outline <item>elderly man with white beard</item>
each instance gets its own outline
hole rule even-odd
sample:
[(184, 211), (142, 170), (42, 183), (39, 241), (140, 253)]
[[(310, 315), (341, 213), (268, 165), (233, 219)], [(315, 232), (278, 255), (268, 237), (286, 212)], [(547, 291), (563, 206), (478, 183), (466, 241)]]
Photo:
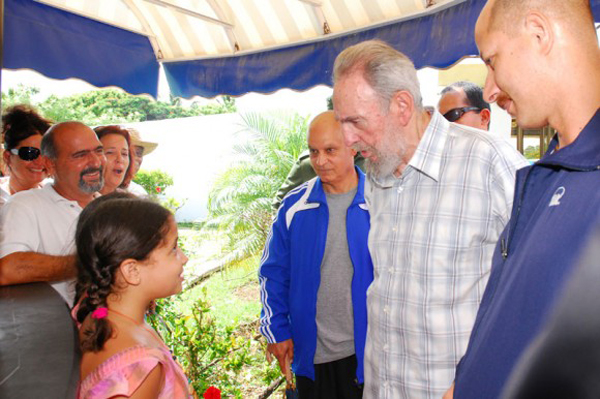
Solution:
[(366, 41), (345, 49), (335, 60), (333, 101), (336, 118), (341, 122), (346, 144), (361, 152), (365, 158), (369, 185), (364, 191), (371, 216), (369, 247), (374, 265), (374, 280), (369, 290), (367, 305), (369, 324), (365, 354), (365, 398), (440, 398), (453, 380), (455, 367), (465, 350), (490, 270), (491, 257), (498, 238), (511, 214), (516, 170), (527, 164), (523, 157), (506, 141), (487, 132), (448, 122), (437, 111), (430, 116), (423, 109), (419, 85), (413, 64), (407, 57), (381, 41)]

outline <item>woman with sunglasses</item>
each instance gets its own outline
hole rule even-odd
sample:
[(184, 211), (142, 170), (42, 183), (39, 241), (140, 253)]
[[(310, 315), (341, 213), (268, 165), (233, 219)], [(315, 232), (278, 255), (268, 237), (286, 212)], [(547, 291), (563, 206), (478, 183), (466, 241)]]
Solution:
[(103, 195), (108, 194), (120, 188), (124, 180), (130, 178), (132, 171), (132, 155), (130, 151), (131, 145), (130, 135), (127, 129), (117, 125), (108, 125), (106, 126), (99, 126), (94, 129), (104, 148), (104, 152), (107, 160), (104, 171), (104, 187), (99, 191)]
[(47, 176), (47, 172), (41, 157), (41, 141), (43, 135), (51, 125), (52, 122), (44, 118), (28, 105), (16, 105), (7, 109), (2, 118), (4, 145), (3, 159), (10, 176), (0, 178), (0, 206), (6, 202), (11, 195), (20, 191), (41, 187), (41, 183)]

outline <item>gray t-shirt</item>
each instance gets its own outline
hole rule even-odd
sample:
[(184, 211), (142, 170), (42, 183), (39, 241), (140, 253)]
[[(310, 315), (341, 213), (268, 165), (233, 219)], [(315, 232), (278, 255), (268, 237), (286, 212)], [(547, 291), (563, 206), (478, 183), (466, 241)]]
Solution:
[(342, 359), (355, 354), (353, 323), (353, 312), (351, 286), (354, 271), (349, 253), (346, 228), (346, 220), (347, 210), (357, 192), (356, 188), (346, 193), (340, 194), (326, 194), (329, 216), (326, 245), (321, 266), (321, 280), (318, 293), (316, 318), (317, 328), (317, 344), (314, 363), (318, 364), (330, 362)]

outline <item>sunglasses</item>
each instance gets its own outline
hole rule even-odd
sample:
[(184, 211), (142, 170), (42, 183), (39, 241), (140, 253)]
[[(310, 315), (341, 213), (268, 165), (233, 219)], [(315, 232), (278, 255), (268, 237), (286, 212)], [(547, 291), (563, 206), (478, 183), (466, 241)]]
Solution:
[(40, 156), (41, 152), (42, 151), (38, 148), (32, 147), (22, 147), (18, 149), (14, 148), (10, 150), (11, 153), (19, 156), (19, 158), (25, 161), (32, 161), (36, 159)]
[(461, 118), (465, 113), (472, 111), (476, 111), (480, 112), (482, 110), (476, 107), (463, 107), (461, 108), (455, 108), (450, 110), (444, 114), (443, 113), (444, 118), (448, 120), (450, 122), (454, 122)]

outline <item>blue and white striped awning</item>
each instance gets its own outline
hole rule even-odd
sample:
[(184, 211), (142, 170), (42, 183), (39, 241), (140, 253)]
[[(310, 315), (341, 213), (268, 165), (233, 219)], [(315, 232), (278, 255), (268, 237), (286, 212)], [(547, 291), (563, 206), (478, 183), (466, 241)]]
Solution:
[[(4, 67), (12, 69), (25, 68), (34, 69), (52, 78), (78, 77), (100, 87), (119, 86), (134, 94), (145, 93), (156, 95), (159, 62), (163, 64), (173, 93), (185, 97), (196, 95), (210, 97), (220, 94), (239, 95), (250, 91), (271, 92), (284, 87), (302, 91), (319, 84), (330, 84), (330, 69), (336, 55), (347, 46), (369, 38), (379, 38), (388, 42), (411, 57), (417, 66), (447, 67), (466, 55), (477, 54), (473, 39), (473, 25), (486, 0), (4, 0)], [(600, 10), (600, 0), (591, 0), (598, 15)]]

